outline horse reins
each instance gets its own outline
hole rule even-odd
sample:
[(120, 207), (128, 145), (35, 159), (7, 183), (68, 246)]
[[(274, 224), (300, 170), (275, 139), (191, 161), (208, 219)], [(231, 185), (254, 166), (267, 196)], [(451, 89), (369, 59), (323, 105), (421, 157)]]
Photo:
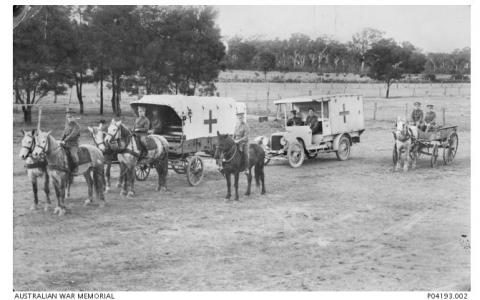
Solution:
[[(234, 148), (234, 152), (232, 156), (230, 156), (232, 157), (223, 161), (224, 163), (228, 163), (233, 160), (234, 156), (235, 157), (237, 150), (237, 146), (235, 145), (232, 147)], [(230, 153), (231, 151), (231, 150), (230, 148), (226, 154), (222, 149), (222, 151), (224, 154), (225, 155)]]

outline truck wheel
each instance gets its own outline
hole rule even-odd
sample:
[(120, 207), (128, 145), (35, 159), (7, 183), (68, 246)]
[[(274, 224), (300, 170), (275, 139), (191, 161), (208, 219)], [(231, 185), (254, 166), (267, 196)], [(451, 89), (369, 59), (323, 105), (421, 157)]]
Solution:
[(295, 141), (295, 142), (290, 143), (290, 144), (287, 151), (287, 158), (289, 163), (291, 167), (296, 168), (301, 166), (302, 165), (305, 158), (305, 153), (303, 147), (300, 143)]
[(348, 159), (350, 155), (350, 151), (351, 147), (349, 139), (345, 136), (341, 137), (339, 142), (338, 149), (336, 152), (337, 159), (341, 161), (347, 160)]

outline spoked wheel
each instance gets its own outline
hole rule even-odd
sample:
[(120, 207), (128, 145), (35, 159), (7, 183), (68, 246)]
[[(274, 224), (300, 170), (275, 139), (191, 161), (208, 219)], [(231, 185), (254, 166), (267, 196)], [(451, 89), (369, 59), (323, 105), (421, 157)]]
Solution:
[(305, 154), (304, 150), (302, 146), (299, 142), (291, 142), (289, 146), (287, 151), (287, 155), (288, 161), (291, 167), (296, 168), (301, 166), (302, 165), (305, 158)]
[(458, 136), (456, 132), (452, 132), (454, 133), (451, 133), (447, 140), (446, 145), (444, 145), (443, 154), (443, 160), (445, 165), (448, 165), (453, 162), (454, 159), (458, 148)]
[(432, 149), (431, 158), (431, 167), (433, 168), (437, 166), (438, 150), (438, 145), (436, 144), (434, 144)]
[(135, 172), (136, 178), (138, 181), (144, 181), (148, 178), (150, 171), (150, 166), (147, 164), (137, 164), (135, 168)]
[(187, 164), (186, 169), (187, 179), (189, 183), (191, 186), (195, 186), (199, 184), (203, 178), (204, 174), (204, 166), (203, 161), (200, 157), (196, 156), (194, 156), (190, 158), (187, 158)]
[(336, 153), (337, 159), (341, 161), (347, 160), (349, 158), (350, 152), (350, 143), (349, 139), (345, 136), (344, 136), (342, 137), (341, 137), (339, 142), (338, 149)]
[(394, 146), (392, 154), (392, 158), (394, 167), (396, 166), (398, 159), (397, 147), (395, 143)]

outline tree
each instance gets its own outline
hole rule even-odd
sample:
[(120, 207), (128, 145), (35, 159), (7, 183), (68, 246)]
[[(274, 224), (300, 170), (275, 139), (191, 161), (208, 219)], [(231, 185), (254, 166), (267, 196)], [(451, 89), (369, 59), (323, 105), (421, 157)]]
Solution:
[(33, 104), (36, 104), (52, 90), (55, 94), (60, 94), (64, 93), (66, 89), (65, 84), (69, 82), (66, 73), (69, 58), (72, 54), (74, 47), (71, 37), (71, 29), (66, 8), (61, 6), (43, 6), (35, 16), (25, 22), (21, 22), (14, 31), (13, 38), (13, 68), (15, 99), (16, 102), (22, 104), (22, 110), (24, 114), (24, 123), (31, 123), (31, 109)]
[(385, 82), (387, 87), (386, 92), (386, 98), (389, 98), (389, 89), (392, 82), (397, 79), (401, 78), (404, 71), (402, 64), (407, 62), (401, 60), (405, 54), (403, 49), (392, 39), (382, 39), (372, 45), (372, 47), (365, 54), (365, 60), (368, 66), (370, 67), (368, 75), (371, 78)]
[(352, 40), (349, 45), (352, 51), (356, 53), (357, 57), (361, 64), (360, 74), (364, 72), (364, 66), (366, 58), (366, 54), (369, 49), (371, 49), (372, 45), (382, 39), (385, 33), (379, 30), (372, 28), (365, 28), (352, 36)]
[(186, 7), (172, 6), (168, 7), (144, 6), (137, 11), (142, 29), (145, 33), (145, 45), (143, 49), (142, 61), (139, 74), (145, 78), (147, 93), (156, 92), (167, 92), (177, 94), (193, 95), (198, 88), (211, 86), (212, 82), (216, 79), (221, 68), (225, 52), (225, 47), (222, 42), (219, 28), (215, 25), (216, 11), (209, 7)]

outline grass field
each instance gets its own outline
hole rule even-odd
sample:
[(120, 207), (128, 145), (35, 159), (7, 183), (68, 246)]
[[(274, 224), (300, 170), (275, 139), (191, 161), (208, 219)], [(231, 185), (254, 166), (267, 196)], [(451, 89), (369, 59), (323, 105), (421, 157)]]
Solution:
[[(366, 130), (359, 144), (354, 145), (351, 158), (344, 162), (337, 161), (332, 153), (306, 162), (301, 168), (291, 169), (286, 162), (274, 162), (265, 168), (267, 194), (261, 197), (257, 189), (249, 198), (242, 195), (239, 203), (224, 203), (223, 198), (226, 193), (224, 180), (210, 159), (205, 161), (207, 169), (203, 183), (196, 187), (189, 187), (185, 176), (169, 172), (167, 193), (154, 192), (156, 175), (136, 184), (137, 194), (135, 200), (121, 197), (117, 189), (106, 195), (107, 207), (82, 206), (87, 193), (84, 179), (77, 179), (72, 188), (72, 197), (66, 201), (70, 213), (62, 217), (55, 216), (50, 212), (28, 210), (33, 199), (30, 184), (21, 161), (17, 158), (23, 125), (21, 112), (14, 112), (13, 184), (14, 199), (13, 280), (15, 290), (391, 290), (470, 290), (470, 99), (469, 86), (448, 86), (446, 96), (442, 86), (415, 85), (417, 95), (412, 96), (412, 85), (392, 87), (391, 99), (378, 98), (378, 88), (382, 85), (354, 84), (348, 85), (345, 92), (365, 95)], [(415, 100), (446, 108), (446, 124), (459, 125), (459, 149), (453, 164), (431, 169), (428, 157), (422, 156), (416, 170), (405, 173), (393, 173), (391, 158), (393, 140), (391, 132), (394, 117), (405, 114), (405, 103), (411, 107)], [(281, 122), (273, 121), (258, 123), (255, 116), (266, 113), (266, 86), (262, 84), (234, 83), (219, 83), (219, 93), (248, 102), (251, 136), (266, 135), (281, 129)], [(270, 84), (270, 95), (283, 98), (298, 95), (343, 93), (344, 85), (286, 84)], [(85, 126), (95, 126), (100, 118), (110, 119), (113, 115), (98, 116), (95, 86), (90, 85), (86, 93), (87, 113), (78, 120), (83, 128), (81, 143), (92, 143)], [(53, 136), (59, 136), (64, 125), (64, 108), (45, 108), (41, 128), (53, 130)], [(130, 125), (133, 121), (133, 115), (128, 108), (125, 95), (123, 119)], [(242, 177), (239, 190), (245, 191), (247, 181)], [(113, 183), (118, 176), (118, 168), (113, 166)], [(68, 95), (58, 99), (60, 104), (68, 103)], [(376, 101), (378, 110), (373, 121), (373, 108)], [(40, 203), (46, 199), (40, 190)]]

